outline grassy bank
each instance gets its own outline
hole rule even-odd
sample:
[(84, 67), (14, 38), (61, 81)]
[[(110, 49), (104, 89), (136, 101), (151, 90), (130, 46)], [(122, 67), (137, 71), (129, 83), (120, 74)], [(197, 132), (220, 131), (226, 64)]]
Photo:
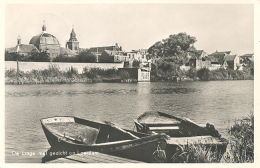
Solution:
[(163, 62), (163, 63), (152, 64), (151, 73), (151, 79), (154, 81), (195, 81), (199, 80), (203, 81), (224, 80), (253, 80), (254, 78), (254, 65), (253, 63), (245, 67), (243, 67), (243, 70), (239, 70), (225, 69), (221, 68), (216, 70), (211, 70), (211, 71), (207, 68), (203, 68), (199, 69), (191, 68), (188, 70), (181, 70), (178, 65)]
[(177, 163), (234, 163), (254, 163), (254, 116), (252, 112), (250, 115), (241, 119), (236, 120), (232, 126), (226, 130), (230, 136), (229, 145), (231, 146), (227, 149), (225, 153), (220, 153), (215, 150), (212, 150), (212, 148), (206, 148), (204, 145), (198, 144), (195, 145), (191, 144), (184, 146), (179, 146), (176, 153), (172, 157), (172, 162)]
[(32, 70), (28, 72), (20, 71), (16, 71), (16, 69), (12, 69), (8, 70), (5, 71), (5, 84), (54, 84), (77, 83), (91, 83), (102, 82), (103, 79), (110, 80), (110, 79), (117, 80), (124, 82), (136, 82), (136, 80), (132, 79), (130, 79), (130, 77), (128, 73), (124, 71), (119, 72), (118, 70), (114, 69), (108, 69), (106, 70), (98, 68), (94, 68), (88, 69), (89, 68), (84, 68), (82, 73), (79, 73), (76, 69), (72, 67), (70, 68), (66, 71), (61, 71), (58, 66), (52, 65), (47, 69), (41, 70)]

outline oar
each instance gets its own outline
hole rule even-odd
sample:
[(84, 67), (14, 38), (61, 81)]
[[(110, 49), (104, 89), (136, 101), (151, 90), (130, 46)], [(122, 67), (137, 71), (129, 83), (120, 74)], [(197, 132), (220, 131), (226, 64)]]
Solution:
[(135, 139), (139, 139), (140, 138), (136, 136), (131, 133), (126, 131), (112, 123), (108, 121), (105, 121), (103, 122), (110, 126), (117, 129), (118, 130), (124, 133), (129, 135), (130, 136)]
[(134, 122), (142, 128), (144, 127), (136, 120), (132, 118), (131, 118)]

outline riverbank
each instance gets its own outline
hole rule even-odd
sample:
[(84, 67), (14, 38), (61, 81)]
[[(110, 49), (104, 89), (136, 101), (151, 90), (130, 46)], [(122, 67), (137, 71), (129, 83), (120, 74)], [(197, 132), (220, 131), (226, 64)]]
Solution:
[(59, 69), (59, 67), (55, 66), (49, 66), (49, 68), (48, 69), (40, 70), (32, 70), (27, 72), (21, 71), (14, 69), (5, 70), (5, 84), (15, 85), (18, 84), (56, 84), (79, 83), (89, 83), (112, 82), (121, 82), (128, 83), (137, 82), (137, 80), (135, 79), (131, 79), (129, 74), (128, 73), (124, 71), (120, 72), (116, 69), (110, 69), (90, 68), (91, 69), (85, 68), (84, 67), (82, 73), (79, 73), (78, 70), (72, 67), (65, 71)]
[(210, 71), (210, 70), (206, 68), (198, 69), (199, 70), (194, 69), (190, 69), (186, 71), (179, 70), (179, 71), (172, 73), (164, 73), (161, 71), (155, 71), (152, 67), (151, 76), (151, 81), (171, 81), (175, 82), (182, 81), (209, 81), (230, 80), (254, 80), (254, 68), (244, 67), (243, 71), (239, 70), (223, 69), (223, 68), (215, 70)]
[(172, 157), (172, 162), (177, 163), (254, 163), (254, 115), (252, 112), (250, 115), (245, 117), (241, 119), (237, 119), (231, 127), (226, 130), (230, 136), (229, 143), (225, 153), (221, 154), (215, 151), (210, 148), (206, 148), (204, 145), (196, 144), (197, 145), (191, 144), (183, 146), (180, 146), (176, 153)]

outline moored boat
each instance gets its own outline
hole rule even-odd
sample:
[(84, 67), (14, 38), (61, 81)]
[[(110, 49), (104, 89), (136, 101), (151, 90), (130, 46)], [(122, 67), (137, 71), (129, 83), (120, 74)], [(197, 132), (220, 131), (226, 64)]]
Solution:
[(187, 118), (180, 118), (164, 113), (156, 111), (152, 111), (150, 112), (146, 112), (139, 116), (136, 120), (134, 118), (135, 125), (138, 132), (147, 133), (155, 132), (158, 133), (165, 133), (170, 136), (173, 137), (184, 137), (199, 136), (210, 135), (214, 137), (220, 137), (220, 135), (213, 125), (209, 124), (206, 125), (206, 127), (202, 127)]
[(96, 122), (75, 117), (51, 117), (49, 118), (41, 119), (41, 124), (47, 139), (52, 148), (56, 148), (69, 154), (73, 153), (80, 153), (88, 151), (104, 153), (118, 156), (131, 159), (136, 160), (147, 162), (154, 162), (156, 151), (160, 150), (164, 150), (166, 143), (165, 139), (168, 137), (164, 134), (150, 135), (148, 134), (140, 133), (128, 130), (122, 129), (114, 125)]
[(170, 140), (167, 140), (166, 153), (169, 161), (169, 156), (171, 156), (175, 153), (178, 146), (184, 146), (189, 144), (202, 145), (211, 148), (215, 152), (216, 148), (220, 155), (224, 153), (226, 149), (228, 142), (226, 139), (222, 138), (218, 131), (217, 131), (213, 125), (207, 123), (205, 127), (200, 126), (187, 118), (180, 118), (164, 113), (156, 111), (152, 111), (150, 112), (146, 112), (141, 115), (136, 119), (134, 119), (135, 125), (138, 132), (154, 134), (152, 133), (164, 133), (170, 136)]

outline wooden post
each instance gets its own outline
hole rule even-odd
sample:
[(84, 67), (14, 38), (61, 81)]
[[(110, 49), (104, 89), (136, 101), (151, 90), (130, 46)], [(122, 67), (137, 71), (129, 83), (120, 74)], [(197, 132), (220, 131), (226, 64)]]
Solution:
[(17, 59), (17, 72), (19, 75), (19, 63)]

